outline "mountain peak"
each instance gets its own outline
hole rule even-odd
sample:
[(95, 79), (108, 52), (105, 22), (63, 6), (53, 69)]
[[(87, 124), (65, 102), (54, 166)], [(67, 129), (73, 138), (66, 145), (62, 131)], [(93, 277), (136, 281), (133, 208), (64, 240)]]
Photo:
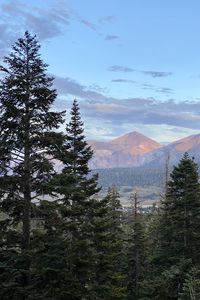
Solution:
[(191, 135), (181, 139), (170, 144), (172, 145), (168, 146), (171, 147), (177, 150), (178, 151), (185, 152), (198, 146), (200, 146), (200, 134), (195, 134), (197, 135)]
[(133, 131), (114, 139), (109, 143), (111, 143), (115, 145), (119, 145), (123, 148), (125, 149), (132, 154), (136, 154), (148, 152), (160, 147), (161, 147), (161, 145), (155, 141), (138, 132), (134, 131)]
[(113, 139), (113, 141), (118, 139), (121, 138), (132, 138), (139, 137), (148, 138), (146, 136), (141, 133), (136, 131), (131, 131), (133, 132), (129, 132), (115, 139)]

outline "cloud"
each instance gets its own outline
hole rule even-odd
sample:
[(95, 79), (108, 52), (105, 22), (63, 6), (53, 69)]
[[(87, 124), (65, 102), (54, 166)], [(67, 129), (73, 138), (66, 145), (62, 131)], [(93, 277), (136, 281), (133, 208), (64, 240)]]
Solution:
[(119, 36), (115, 35), (107, 35), (105, 38), (106, 41), (110, 41), (114, 40), (119, 39)]
[[(99, 87), (95, 85), (90, 87), (89, 88), (85, 86), (80, 84), (76, 81), (67, 77), (65, 78), (61, 78), (63, 77), (56, 76), (54, 82), (54, 84), (60, 96), (65, 96), (72, 95), (73, 97), (77, 97), (82, 99), (91, 100), (95, 100), (99, 101), (100, 100), (104, 100), (108, 98), (102, 94), (102, 89)], [(99, 88), (99, 91), (97, 91), (98, 89)], [(100, 91), (101, 89), (101, 93)]]
[(162, 93), (167, 95), (172, 94), (174, 94), (174, 90), (170, 88), (166, 87), (159, 87), (159, 88), (151, 84), (145, 83), (141, 85), (142, 89), (147, 90), (151, 90), (157, 93)]
[(167, 94), (174, 94), (174, 90), (170, 88), (164, 87), (160, 88), (159, 88), (155, 90), (157, 92)]
[[(100, 87), (96, 87), (92, 86), (88, 87), (81, 84), (69, 78), (55, 77), (55, 86), (58, 90), (58, 93), (62, 101), (60, 100), (59, 105), (66, 103), (67, 97), (72, 96), (81, 100), (80, 104), (85, 116), (94, 119), (98, 118), (103, 123), (109, 120), (110, 124), (117, 124), (120, 126), (124, 123), (134, 124), (135, 123), (146, 125), (159, 125), (164, 124), (172, 126), (177, 126), (185, 128), (199, 129), (200, 119), (200, 101), (176, 101), (172, 99), (165, 101), (159, 101), (153, 98), (136, 98), (118, 99), (110, 97), (103, 93)], [(163, 88), (158, 92), (171, 92), (171, 89)], [(123, 78), (121, 82), (125, 82)]]
[(144, 74), (149, 75), (154, 78), (160, 77), (164, 77), (169, 76), (173, 74), (172, 72), (168, 72), (154, 71), (137, 71), (140, 72)]
[(116, 79), (112, 79), (111, 82), (116, 83), (128, 83), (137, 84), (141, 89), (146, 90), (150, 90), (155, 92), (156, 93), (162, 93), (166, 95), (167, 96), (175, 93), (173, 89), (166, 87), (157, 87), (154, 85), (147, 83), (145, 83), (141, 84), (133, 80), (129, 79), (118, 78)]
[(134, 123), (146, 125), (159, 125), (164, 124), (173, 126), (177, 126), (187, 128), (195, 129), (199, 130), (200, 118), (200, 103), (196, 102), (176, 102), (173, 100), (169, 100), (164, 102), (158, 101), (154, 99), (130, 98), (131, 99), (120, 99), (122, 100), (114, 99), (106, 99), (103, 101), (84, 101), (81, 103), (83, 111), (86, 116), (95, 118), (99, 118), (103, 121), (109, 120), (113, 124), (117, 124), (120, 126), (125, 123), (134, 124)]
[(1, 34), (0, 39), (0, 57), (3, 57), (6, 53), (9, 47), (13, 44), (16, 39), (16, 37), (14, 31), (14, 26), (12, 31), (12, 29), (8, 27), (3, 24), (0, 24), (0, 30)]
[[(98, 86), (93, 85), (88, 87), (81, 84), (76, 81), (69, 78), (55, 77), (55, 86), (58, 90), (59, 99), (56, 101), (55, 105), (59, 110), (71, 107), (71, 100), (76, 97), (80, 104), (81, 112), (86, 128), (87, 138), (108, 139), (119, 135), (129, 131), (136, 130), (140, 131), (153, 138), (157, 136), (159, 141), (171, 141), (185, 136), (191, 134), (197, 134), (200, 129), (200, 101), (175, 101), (173, 98), (166, 101), (160, 101), (153, 98), (135, 98), (119, 99), (107, 96), (104, 89)], [(145, 82), (146, 88), (156, 88)], [(125, 79), (121, 81), (125, 83)]]
[(105, 87), (100, 87), (100, 86), (96, 84), (93, 84), (89, 86), (88, 89), (95, 91), (99, 93), (104, 93), (104, 94), (109, 92), (109, 89)]
[(107, 70), (113, 72), (136, 72), (151, 76), (151, 77), (156, 78), (164, 77), (169, 76), (173, 74), (172, 72), (156, 71), (150, 70), (152, 71), (141, 70), (137, 70), (129, 67), (117, 65), (109, 66)]
[(97, 32), (97, 29), (95, 25), (91, 22), (85, 19), (81, 18), (80, 17), (80, 22), (86, 26), (86, 27), (95, 32)]
[(131, 68), (123, 66), (115, 65), (111, 66), (108, 68), (108, 71), (115, 72), (134, 72), (135, 70)]
[[(107, 96), (99, 86), (92, 86), (88, 87), (81, 84), (76, 81), (69, 78), (68, 77), (64, 78), (56, 76), (55, 81), (55, 86), (58, 90), (58, 94), (62, 100), (63, 105), (66, 101), (67, 97), (72, 96), (81, 100), (81, 107), (86, 117), (93, 118), (99, 118), (101, 122), (110, 121), (111, 124), (118, 124), (119, 126), (125, 123), (135, 123), (147, 125), (159, 125), (164, 124), (168, 125), (194, 129), (199, 129), (200, 121), (200, 101), (176, 101), (172, 99), (165, 101), (159, 101), (153, 98), (136, 98), (118, 99)], [(162, 88), (157, 92), (173, 92), (168, 88)], [(125, 80), (117, 79), (121, 82), (125, 82)], [(150, 87), (150, 85), (146, 84)]]
[(118, 78), (120, 79), (115, 79), (111, 80), (111, 82), (118, 83), (135, 83), (137, 82), (132, 80), (126, 79), (122, 79)]
[(155, 88), (155, 86), (151, 84), (147, 83), (143, 83), (145, 84), (142, 84), (142, 88), (146, 90), (150, 89), (148, 90), (154, 90)]
[(16, 1), (11, 0), (9, 1), (5, 1), (0, 7), (1, 26), (9, 29), (7, 29), (8, 37), (5, 41), (3, 40), (2, 31), (1, 32), (0, 44), (4, 43), (4, 48), (7, 48), (10, 41), (22, 34), (26, 30), (36, 33), (40, 40), (44, 40), (52, 38), (63, 34), (65, 27), (69, 25), (70, 15), (64, 4), (60, 2), (56, 2), (55, 5), (50, 6), (50, 5), (46, 8), (37, 7), (33, 6), (28, 2)]
[(108, 16), (105, 16), (99, 19), (99, 22), (100, 24), (111, 23), (115, 20), (115, 17), (112, 15)]

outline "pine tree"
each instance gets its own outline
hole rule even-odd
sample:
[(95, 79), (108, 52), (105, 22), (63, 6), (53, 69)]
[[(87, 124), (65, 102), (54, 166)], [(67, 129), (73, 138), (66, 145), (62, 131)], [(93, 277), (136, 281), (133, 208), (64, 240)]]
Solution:
[(180, 261), (180, 259), (192, 259), (193, 264), (199, 263), (199, 259), (198, 250), (200, 246), (200, 187), (198, 175), (198, 168), (193, 158), (191, 159), (186, 152), (177, 167), (176, 165), (171, 175), (171, 179), (168, 184), (166, 199), (162, 204), (162, 216), (160, 228), (161, 240), (161, 258), (162, 256), (165, 264), (173, 264)]
[(152, 279), (149, 279), (149, 292), (148, 294), (150, 299), (178, 299), (181, 291), (188, 271), (194, 266), (199, 264), (199, 258), (198, 251), (200, 244), (200, 225), (199, 221), (200, 217), (200, 187), (198, 179), (198, 169), (197, 165), (194, 161), (194, 158), (190, 158), (186, 152), (178, 165), (174, 167), (171, 175), (170, 181), (168, 182), (166, 195), (161, 204), (159, 211), (156, 233), (157, 233), (157, 241), (152, 252), (153, 256), (151, 260), (152, 266)]
[(71, 111), (71, 119), (66, 128), (65, 143), (60, 150), (58, 155), (58, 159), (63, 163), (64, 167), (61, 174), (60, 179), (61, 183), (59, 186), (59, 190), (65, 197), (66, 202), (76, 206), (76, 210), (78, 211), (78, 205), (82, 206), (86, 199), (92, 196), (99, 191), (98, 185), (97, 181), (98, 177), (97, 175), (89, 176), (90, 172), (89, 166), (89, 162), (93, 155), (93, 152), (91, 148), (87, 143), (85, 139), (84, 133), (83, 122), (81, 121), (81, 117), (78, 102), (74, 100)]
[(59, 202), (61, 206), (61, 214), (65, 222), (65, 236), (67, 236), (69, 240), (69, 254), (70, 258), (69, 267), (72, 274), (73, 282), (70, 287), (74, 294), (74, 299), (93, 299), (90, 292), (93, 273), (92, 256), (94, 251), (93, 247), (91, 223), (91, 209), (92, 201), (89, 199), (96, 194), (100, 189), (98, 186), (97, 175), (90, 175), (89, 160), (92, 158), (93, 152), (87, 144), (84, 134), (83, 121), (82, 123), (78, 102), (74, 100), (71, 111), (71, 119), (66, 128), (65, 142), (64, 143), (57, 152), (57, 158), (62, 162), (63, 166), (62, 172), (57, 177), (54, 184), (56, 192), (61, 195)]
[(132, 194), (130, 199), (131, 203), (131, 210), (128, 217), (128, 231), (127, 235), (128, 235), (126, 251), (127, 259), (127, 279), (126, 277), (127, 285), (127, 299), (140, 299), (141, 293), (141, 284), (144, 278), (145, 271), (146, 255), (146, 247), (144, 223), (144, 218), (141, 212), (139, 205), (139, 201), (136, 192), (133, 196)]
[(141, 283), (141, 287), (142, 295), (141, 300), (145, 300), (150, 299), (154, 300), (158, 299), (162, 299), (161, 292), (162, 281), (161, 274), (161, 270), (163, 270), (162, 264), (160, 263), (158, 254), (160, 250), (160, 240), (159, 236), (160, 222), (161, 215), (160, 211), (160, 207), (154, 204), (149, 212), (143, 216), (145, 220), (145, 241), (146, 249), (145, 258), (144, 275), (145, 275)]
[(42, 201), (41, 205), (39, 206), (37, 214), (43, 221), (43, 226), (41, 231), (40, 228), (36, 228), (35, 233), (35, 238), (33, 242), (32, 280), (30, 290), (30, 295), (28, 299), (32, 300), (37, 299), (45, 300), (43, 299), (62, 300), (69, 299), (73, 300), (77, 299), (77, 291), (73, 288), (74, 284), (74, 280), (71, 268), (70, 269), (72, 256), (71, 247), (71, 240), (69, 235), (66, 235), (66, 223), (61, 214), (61, 207), (57, 202), (47, 201)]
[(183, 285), (183, 288), (179, 296), (179, 300), (186, 300), (190, 299), (192, 300), (196, 300), (200, 299), (200, 272), (199, 268), (195, 267), (193, 267), (186, 275), (185, 281)]
[(94, 244), (95, 250), (95, 274), (94, 287), (96, 294), (96, 299), (114, 300), (115, 299), (126, 299), (126, 288), (124, 282), (124, 276), (122, 272), (122, 263), (123, 255), (122, 251), (123, 243), (122, 234), (123, 236), (122, 225), (122, 209), (119, 198), (119, 194), (116, 187), (109, 188), (109, 189), (106, 197), (100, 201), (97, 201), (95, 207), (93, 215)]
[(22, 291), (22, 287), (28, 285), (31, 260), (30, 252), (31, 238), (31, 218), (34, 206), (33, 202), (40, 201), (41, 197), (51, 193), (49, 186), (49, 182), (54, 175), (54, 171), (52, 163), (50, 159), (52, 152), (52, 141), (56, 142), (60, 140), (61, 136), (52, 131), (61, 125), (63, 113), (59, 113), (51, 111), (51, 106), (56, 98), (56, 92), (52, 87), (52, 83), (53, 79), (46, 74), (47, 66), (40, 57), (39, 50), (40, 46), (35, 37), (26, 32), (23, 38), (20, 38), (14, 45), (10, 54), (4, 58), (4, 64), (0, 69), (6, 74), (0, 83), (0, 129), (1, 133), (0, 140), (0, 175), (1, 210), (4, 214), (4, 218), (1, 222), (1, 272), (1, 279), (2, 287), (0, 293), (1, 299), (11, 299), (15, 295), (16, 299), (25, 299), (26, 297)]

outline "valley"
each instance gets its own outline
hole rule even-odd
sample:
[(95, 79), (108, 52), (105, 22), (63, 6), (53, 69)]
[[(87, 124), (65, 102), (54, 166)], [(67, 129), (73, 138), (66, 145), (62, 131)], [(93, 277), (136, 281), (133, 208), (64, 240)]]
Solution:
[(180, 159), (185, 152), (188, 152), (192, 157), (193, 155), (198, 163), (200, 160), (200, 134), (194, 135), (189, 136), (174, 142), (166, 145), (162, 145), (155, 141), (147, 137), (140, 133), (134, 131), (126, 134), (120, 137), (107, 142), (93, 141), (88, 141), (88, 143), (92, 148), (94, 152), (94, 156), (91, 161), (90, 164), (91, 169), (102, 169), (121, 168), (125, 168), (138, 167), (145, 166), (149, 168), (163, 168), (165, 165), (166, 159), (169, 155), (169, 161), (170, 165), (176, 164)]
[(162, 145), (138, 132), (131, 132), (113, 140), (107, 142), (93, 141), (88, 141), (94, 152), (94, 156), (89, 166), (94, 170), (91, 172), (99, 174), (99, 183), (102, 188), (100, 193), (100, 197), (105, 196), (107, 190), (109, 186), (115, 185), (118, 189), (121, 196), (121, 202), (123, 206), (129, 206), (131, 194), (137, 192), (139, 198), (142, 206), (150, 205), (159, 202), (164, 192), (166, 179), (166, 162), (168, 165), (168, 176), (174, 165), (177, 164), (185, 152), (188, 152), (190, 156), (194, 156), (197, 163), (199, 164), (200, 160), (200, 134), (189, 136), (174, 142), (166, 145)]

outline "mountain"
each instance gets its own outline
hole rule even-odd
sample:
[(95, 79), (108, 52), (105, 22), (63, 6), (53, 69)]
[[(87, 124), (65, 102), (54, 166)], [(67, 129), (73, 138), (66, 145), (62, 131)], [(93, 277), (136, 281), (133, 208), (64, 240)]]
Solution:
[(115, 168), (122, 167), (132, 167), (139, 166), (144, 163), (143, 155), (161, 147), (161, 145), (155, 141), (147, 137), (140, 133), (134, 131), (126, 134), (122, 136), (107, 142), (91, 141), (87, 141), (94, 151), (94, 156), (89, 166), (93, 169)]
[(178, 152), (191, 152), (195, 150), (196, 149), (200, 150), (200, 134), (196, 134), (198, 135), (192, 135), (185, 138), (179, 140), (169, 145), (168, 145), (170, 150), (171, 147), (171, 150), (176, 150)]
[(169, 160), (171, 165), (176, 164), (181, 158), (185, 152), (188, 152), (190, 156), (195, 156), (195, 160), (198, 164), (200, 161), (200, 134), (196, 134), (198, 135), (192, 135), (179, 140), (162, 147), (159, 149), (150, 152), (143, 156), (144, 162), (144, 164), (149, 167), (153, 167), (157, 168), (159, 165), (160, 167), (165, 165), (166, 157), (169, 156)]
[(162, 146), (161, 145), (153, 140), (147, 137), (142, 134), (135, 131), (134, 132), (128, 133), (118, 138), (114, 139), (111, 142), (110, 140), (110, 144), (117, 146), (119, 146), (122, 150), (127, 152), (133, 155), (146, 153), (158, 148)]
[(188, 152), (192, 157), (193, 155), (198, 163), (200, 160), (200, 134), (194, 135), (189, 136), (174, 142), (166, 145), (162, 145), (140, 133), (134, 131), (107, 142), (93, 141), (88, 142), (91, 146), (94, 151), (94, 156), (89, 166), (93, 169), (122, 168), (145, 166), (149, 168), (163, 167), (164, 169), (166, 158), (169, 154), (170, 163), (171, 165), (175, 164), (179, 161), (182, 156), (184, 152)]

